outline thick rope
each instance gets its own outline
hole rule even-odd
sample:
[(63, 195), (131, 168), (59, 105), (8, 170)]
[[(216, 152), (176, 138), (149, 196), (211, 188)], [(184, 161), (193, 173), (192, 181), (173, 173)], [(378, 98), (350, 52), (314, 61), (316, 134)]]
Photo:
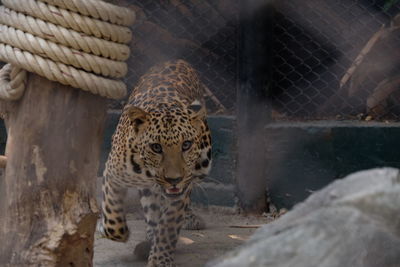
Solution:
[(78, 13), (85, 16), (88, 16), (115, 24), (127, 26), (132, 25), (135, 19), (134, 15), (132, 16), (131, 12), (127, 9), (112, 5), (106, 2), (101, 2), (94, 0), (88, 0), (84, 1), (76, 0), (39, 0), (42, 2)]
[(123, 82), (97, 76), (96, 74), (113, 78), (123, 77), (127, 71), (127, 66), (122, 60), (129, 58), (129, 48), (126, 44), (131, 38), (131, 32), (127, 26), (134, 21), (134, 13), (129, 10), (97, 0), (2, 0), (3, 4), (8, 7), (0, 7), (0, 31), (0, 61), (5, 61), (13, 65), (7, 64), (0, 72), (0, 98), (14, 100), (19, 98), (23, 93), (27, 70), (63, 84), (89, 91), (95, 94), (117, 99), (126, 95), (126, 86)]
[(50, 80), (59, 82), (63, 84), (82, 89), (106, 97), (118, 99), (126, 95), (126, 88), (124, 82), (106, 79), (96, 75), (82, 71), (64, 64), (55, 62), (19, 49), (0, 43), (0, 60), (11, 63), (11, 64), (28, 71), (36, 73)]
[(47, 41), (39, 37), (36, 37), (30, 34), (4, 25), (0, 25), (0, 42), (32, 53), (44, 57), (48, 58), (56, 62), (72, 65), (76, 68), (80, 68), (86, 71), (106, 76), (117, 78), (125, 76), (127, 72), (127, 66), (125, 62), (115, 61), (97, 56), (86, 53)]
[(3, 5), (15, 11), (53, 23), (60, 26), (100, 38), (120, 43), (128, 43), (131, 39), (132, 34), (129, 28), (90, 18), (90, 17), (83, 16), (77, 13), (62, 9), (34, 0), (2, 0)]
[(87, 35), (50, 23), (19, 13), (0, 5), (0, 24), (7, 25), (25, 32), (31, 33), (32, 35), (37, 36), (55, 43), (70, 47), (74, 49), (115, 60), (123, 61), (129, 57), (129, 48), (127, 45), (116, 43), (98, 38)]

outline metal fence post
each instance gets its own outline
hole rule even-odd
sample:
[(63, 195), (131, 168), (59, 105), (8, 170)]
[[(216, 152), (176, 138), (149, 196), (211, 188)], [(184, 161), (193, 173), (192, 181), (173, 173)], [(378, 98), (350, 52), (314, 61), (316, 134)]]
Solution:
[(264, 59), (271, 59), (271, 43), (272, 29), (271, 24), (273, 12), (272, 5), (259, 0), (252, 0), (250, 1), (241, 1), (241, 23), (239, 47), (240, 69), (239, 85), (237, 95), (237, 122), (238, 136), (237, 191), (239, 199), (239, 206), (245, 211), (252, 211), (257, 212), (265, 210), (267, 206), (266, 199), (266, 187), (267, 183), (266, 174), (265, 139), (264, 128), (269, 119), (269, 111), (266, 100), (267, 90), (270, 79), (272, 62)]

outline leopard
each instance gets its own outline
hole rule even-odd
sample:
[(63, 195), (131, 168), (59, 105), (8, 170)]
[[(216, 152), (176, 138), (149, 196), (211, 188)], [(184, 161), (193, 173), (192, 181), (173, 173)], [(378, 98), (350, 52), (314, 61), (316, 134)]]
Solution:
[(209, 174), (212, 163), (212, 151), (211, 134), (206, 120), (205, 86), (200, 79), (198, 72), (187, 61), (176, 59), (155, 65), (139, 79), (124, 108), (113, 136), (110, 150), (103, 174), (101, 213), (101, 232), (107, 238), (115, 241), (126, 242), (129, 236), (124, 203), (127, 190), (132, 187), (137, 187), (146, 224), (146, 239), (136, 247), (148, 247), (148, 251), (144, 253), (147, 257), (147, 267), (174, 266), (174, 254), (181, 229), (185, 226), (190, 229), (198, 229), (204, 227), (204, 220), (192, 212), (190, 196), (193, 188)]

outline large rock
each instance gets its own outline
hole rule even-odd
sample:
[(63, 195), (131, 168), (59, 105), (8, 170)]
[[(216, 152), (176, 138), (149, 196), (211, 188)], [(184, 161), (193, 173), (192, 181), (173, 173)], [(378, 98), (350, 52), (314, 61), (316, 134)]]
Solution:
[(215, 261), (211, 262), (206, 266), (229, 267), (262, 266), (285, 267), (400, 267), (400, 178), (398, 169), (385, 168), (359, 172), (351, 175), (344, 179), (335, 181), (325, 188), (313, 194), (304, 202), (298, 205), (291, 211), (279, 219), (259, 229), (244, 246)]

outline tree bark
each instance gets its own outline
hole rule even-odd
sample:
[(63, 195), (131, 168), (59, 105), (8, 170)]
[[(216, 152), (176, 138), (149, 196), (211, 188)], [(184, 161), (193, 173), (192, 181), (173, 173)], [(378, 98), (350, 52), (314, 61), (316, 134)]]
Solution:
[(0, 252), (0, 266), (92, 266), (94, 232), (98, 213), (95, 197), (96, 176), (106, 112), (106, 100), (98, 96), (51, 81), (30, 73), (27, 89), (23, 98), (13, 105), (7, 117), (8, 136), (6, 150), (7, 164), (4, 178), (0, 180)]

